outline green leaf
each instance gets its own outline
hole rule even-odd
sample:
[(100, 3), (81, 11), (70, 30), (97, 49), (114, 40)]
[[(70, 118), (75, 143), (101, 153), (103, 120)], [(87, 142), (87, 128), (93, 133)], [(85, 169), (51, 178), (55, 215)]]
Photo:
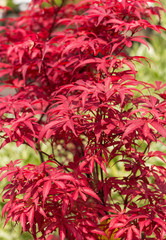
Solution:
[(53, 2), (55, 2), (55, 3), (59, 8), (62, 4), (62, 0), (53, 0)]

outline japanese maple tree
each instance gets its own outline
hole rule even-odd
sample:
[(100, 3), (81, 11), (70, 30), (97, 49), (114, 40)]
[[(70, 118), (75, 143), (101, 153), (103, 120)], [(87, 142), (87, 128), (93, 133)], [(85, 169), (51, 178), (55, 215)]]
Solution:
[[(142, 56), (129, 56), (129, 50), (135, 42), (147, 45), (146, 36), (142, 36), (141, 31), (148, 28), (160, 33), (165, 30), (162, 26), (154, 24), (151, 18), (153, 14), (160, 19), (160, 12), (164, 10), (160, 2), (153, 0), (85, 0), (75, 4), (68, 4), (64, 1), (53, 1), (33, 0), (26, 11), (21, 13), (17, 18), (5, 17), (1, 19), (0, 34), (0, 72), (1, 84), (0, 111), (0, 129), (3, 142), (1, 148), (11, 142), (15, 142), (17, 147), (24, 143), (32, 148), (41, 160), (41, 165), (33, 165), (33, 160), (23, 167), (19, 166), (20, 160), (12, 161), (7, 165), (0, 168), (1, 176), (0, 180), (7, 178), (8, 182), (3, 191), (3, 200), (6, 201), (2, 214), (6, 219), (6, 223), (10, 220), (21, 224), (23, 232), (29, 231), (35, 239), (50, 239), (58, 231), (60, 239), (79, 240), (111, 239), (113, 235), (115, 239), (137, 240), (144, 239), (166, 239), (166, 167), (154, 164), (154, 159), (158, 158), (165, 163), (165, 153), (152, 148), (154, 142), (164, 144), (166, 136), (166, 85), (161, 82), (154, 84), (145, 82), (141, 79), (137, 79), (137, 73), (134, 62), (145, 63), (149, 60)], [(112, 167), (121, 163), (125, 169), (125, 174), (114, 177), (111, 173)], [(53, 153), (49, 154), (42, 150), (42, 143), (47, 143)], [(13, 94), (4, 96), (2, 91), (9, 88), (13, 89)]]

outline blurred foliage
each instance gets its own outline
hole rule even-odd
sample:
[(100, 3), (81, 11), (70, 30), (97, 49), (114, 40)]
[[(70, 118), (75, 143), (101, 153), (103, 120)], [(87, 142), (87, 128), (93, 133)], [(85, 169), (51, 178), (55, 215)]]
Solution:
[(18, 14), (20, 10), (19, 9), (19, 4), (17, 4), (12, 0), (6, 0), (6, 5), (11, 8), (11, 11), (8, 11), (8, 15), (9, 13), (13, 13)]
[[(151, 31), (147, 33), (148, 32), (143, 32), (142, 36), (143, 35), (150, 37), (147, 39), (149, 48), (142, 44), (134, 43), (129, 53), (132, 56), (138, 55), (147, 57), (149, 60), (150, 66), (150, 68), (148, 63), (144, 61), (144, 65), (143, 65), (139, 63), (135, 63), (135, 65), (137, 72), (136, 79), (142, 81), (146, 81), (144, 82), (155, 84), (156, 81), (162, 81), (164, 84), (166, 81), (166, 34), (165, 32), (161, 30), (161, 34), (157, 34), (156, 32)], [(161, 151), (166, 153), (166, 149), (164, 145), (158, 142), (159, 143), (153, 143), (150, 148), (150, 150), (156, 150)], [(154, 22), (166, 28), (166, 15), (164, 11), (161, 15), (161, 21), (159, 24), (155, 18)], [(164, 163), (157, 158), (152, 158), (149, 164), (163, 165)], [(166, 1), (162, 0), (161, 2), (163, 5), (166, 10)], [(165, 143), (166, 145), (166, 139), (163, 139), (163, 143)]]
[[(158, 33), (151, 31), (153, 32), (148, 33), (148, 35), (149, 39), (145, 39), (148, 40), (149, 50), (145, 45), (141, 44), (135, 43), (132, 48), (129, 54), (132, 56), (138, 55), (147, 57), (150, 61), (150, 66), (149, 68), (149, 64), (144, 61), (144, 66), (139, 63), (136, 63), (135, 65), (138, 72), (137, 74), (137, 78), (138, 80), (142, 80), (151, 83), (155, 83), (155, 81), (160, 81), (165, 82), (166, 80), (166, 34), (165, 32), (161, 30), (161, 34), (156, 34)], [(163, 12), (161, 18), (161, 23), (158, 23), (162, 26), (166, 28), (166, 16), (165, 12)], [(166, 8), (166, 1), (161, 0), (163, 1), (161, 1), (164, 7)], [(147, 35), (147, 33), (146, 32), (141, 35)], [(157, 23), (155, 19), (154, 18), (155, 23)]]
[(7, 0), (6, 3), (6, 5), (12, 9), (13, 11), (17, 11), (18, 9), (18, 4), (14, 3), (14, 1), (12, 0)]
[(166, 80), (166, 63), (165, 65), (166, 59), (166, 34), (164, 33), (163, 33), (159, 36), (155, 36), (155, 34), (154, 33), (153, 37), (148, 45), (149, 45), (149, 49), (147, 49), (147, 47), (142, 45), (134, 44), (133, 48), (130, 53), (131, 55), (135, 55), (136, 51), (140, 56), (145, 56), (150, 59), (151, 59), (150, 64), (150, 69), (148, 63), (144, 63), (145, 65), (143, 66), (138, 63), (135, 64), (138, 72), (137, 75), (137, 79), (139, 80), (143, 80), (150, 83), (154, 83), (156, 81), (160, 81), (165, 82)]

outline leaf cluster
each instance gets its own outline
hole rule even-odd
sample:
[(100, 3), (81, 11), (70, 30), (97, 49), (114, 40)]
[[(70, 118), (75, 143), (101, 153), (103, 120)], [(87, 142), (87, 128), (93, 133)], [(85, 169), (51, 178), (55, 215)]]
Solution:
[[(6, 224), (10, 220), (21, 224), (23, 232), (30, 232), (34, 239), (47, 239), (58, 230), (60, 239), (93, 240), (106, 236), (109, 240), (115, 233), (115, 237), (128, 240), (155, 239), (164, 240), (166, 233), (165, 195), (166, 191), (165, 183), (166, 171), (165, 167), (154, 164), (151, 159), (158, 158), (165, 163), (165, 152), (151, 150), (152, 143), (163, 142), (166, 136), (166, 97), (166, 85), (160, 81), (153, 83), (148, 83), (141, 79), (137, 79), (136, 62), (141, 64), (149, 59), (142, 56), (129, 56), (128, 51), (135, 42), (148, 46), (145, 36), (138, 34), (143, 30), (148, 28), (160, 33), (165, 28), (152, 22), (151, 16), (155, 14), (160, 20), (160, 11), (164, 10), (160, 2), (151, 0), (123, 0), (119, 1), (101, 0), (83, 1), (77, 4), (55, 4), (48, 2), (51, 6), (43, 7), (43, 0), (32, 0), (28, 10), (15, 19), (10, 18), (4, 19), (5, 25), (0, 27), (0, 75), (1, 81), (0, 114), (0, 127), (2, 143), (1, 148), (12, 141), (18, 146), (25, 144), (31, 147), (40, 158), (42, 164), (36, 165), (31, 162), (20, 168), (18, 159), (0, 168), (1, 175), (0, 179), (7, 178), (8, 182), (4, 189), (3, 201), (8, 200), (3, 209), (3, 214), (6, 219)], [(125, 169), (125, 175), (115, 176), (111, 175), (112, 165), (123, 165)], [(51, 153), (42, 150), (42, 143), (48, 143)], [(7, 88), (12, 88), (12, 94), (6, 96), (2, 95)], [(100, 226), (104, 222), (104, 229)]]

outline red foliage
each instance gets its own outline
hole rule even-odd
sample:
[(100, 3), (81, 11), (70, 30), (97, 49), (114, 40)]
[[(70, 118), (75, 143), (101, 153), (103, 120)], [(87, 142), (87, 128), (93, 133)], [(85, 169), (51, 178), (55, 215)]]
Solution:
[[(160, 11), (163, 7), (155, 0), (99, 0), (83, 1), (76, 5), (72, 4), (56, 6), (52, 0), (47, 2), (48, 7), (43, 7), (43, 0), (35, 0), (30, 4), (29, 9), (16, 18), (4, 18), (5, 25), (0, 27), (0, 64), (1, 90), (8, 88), (14, 89), (14, 95), (0, 96), (0, 124), (1, 136), (3, 140), (2, 147), (9, 142), (16, 142), (17, 146), (25, 143), (38, 152), (42, 163), (38, 166), (30, 164), (20, 168), (17, 160), (1, 168), (1, 180), (7, 177), (8, 183), (4, 189), (3, 199), (8, 201), (3, 210), (3, 215), (7, 214), (6, 223), (11, 219), (16, 223), (20, 222), (23, 230), (31, 233), (34, 239), (53, 239), (51, 233), (58, 229), (60, 239), (93, 240), (106, 233), (99, 228), (99, 222), (109, 219), (107, 225), (110, 237), (116, 228), (118, 229), (114, 237), (128, 240), (151, 239), (166, 240), (166, 201), (164, 197), (166, 190), (166, 168), (152, 164), (151, 159), (155, 157), (164, 161), (165, 154), (159, 151), (153, 151), (149, 148), (153, 142), (161, 142), (166, 136), (166, 89), (166, 84), (157, 81), (155, 86), (136, 79), (136, 70), (133, 62), (148, 61), (144, 56), (129, 56), (128, 49), (136, 42), (147, 45), (145, 37), (138, 34), (141, 30), (149, 28), (160, 33), (160, 29), (166, 29), (150, 22), (152, 15), (157, 15), (160, 19)], [(126, 172), (125, 176), (113, 177), (110, 173), (112, 165), (120, 162), (124, 164)], [(47, 142), (52, 150), (51, 156), (41, 150), (40, 142)]]

